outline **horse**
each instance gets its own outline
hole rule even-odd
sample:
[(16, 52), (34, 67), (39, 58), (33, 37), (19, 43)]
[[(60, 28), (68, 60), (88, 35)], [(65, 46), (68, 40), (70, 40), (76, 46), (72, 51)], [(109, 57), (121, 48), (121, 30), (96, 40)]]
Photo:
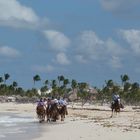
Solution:
[(55, 121), (59, 119), (59, 111), (58, 107), (56, 103), (52, 104), (48, 106), (46, 111), (47, 117), (47, 122), (48, 122), (52, 121), (57, 122)]
[(120, 108), (122, 108), (123, 110), (124, 106), (122, 104), (117, 101), (116, 101), (113, 103), (112, 101), (111, 106), (112, 113), (111, 117), (113, 117), (113, 112), (117, 113), (116, 114), (120, 112)]
[(61, 117), (61, 121), (64, 121), (65, 115), (68, 115), (67, 106), (66, 105), (63, 105), (59, 106), (59, 113)]
[(39, 119), (39, 121), (40, 123), (44, 121), (45, 121), (46, 112), (46, 108), (45, 110), (44, 106), (40, 105), (41, 106), (37, 106), (36, 111), (37, 115)]

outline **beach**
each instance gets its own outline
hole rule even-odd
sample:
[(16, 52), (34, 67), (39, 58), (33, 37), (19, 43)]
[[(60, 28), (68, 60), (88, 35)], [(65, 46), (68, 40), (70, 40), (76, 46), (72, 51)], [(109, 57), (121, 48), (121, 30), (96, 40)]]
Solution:
[[(69, 114), (68, 114), (63, 122), (59, 120), (56, 122), (46, 123), (48, 122), (39, 123), (36, 115), (35, 108), (36, 110), (36, 104), (26, 104), (6, 103), (0, 103), (0, 115), (1, 119), (0, 124), (1, 128), (0, 135), (0, 140), (7, 140), (11, 139), (18, 140), (20, 137), (20, 140), (25, 140), (29, 139), (38, 140), (54, 139), (61, 140), (97, 140), (115, 140), (119, 139), (128, 140), (139, 140), (140, 134), (140, 109), (135, 109), (131, 106), (125, 107), (119, 114), (115, 115), (111, 118), (111, 110), (109, 105), (100, 106), (98, 105), (86, 105), (82, 108), (81, 106), (77, 105), (71, 106), (69, 104), (68, 109)], [(7, 130), (7, 132), (4, 131)]]

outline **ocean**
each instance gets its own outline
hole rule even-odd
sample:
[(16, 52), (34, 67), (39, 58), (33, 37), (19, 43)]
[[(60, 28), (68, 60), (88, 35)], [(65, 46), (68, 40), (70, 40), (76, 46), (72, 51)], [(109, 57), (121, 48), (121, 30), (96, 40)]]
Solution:
[(35, 138), (40, 137), (41, 133), (43, 130), (44, 124), (40, 124), (37, 119), (32, 116), (22, 116), (18, 114), (13, 113), (9, 112), (11, 113), (0, 112), (0, 140), (29, 140)]

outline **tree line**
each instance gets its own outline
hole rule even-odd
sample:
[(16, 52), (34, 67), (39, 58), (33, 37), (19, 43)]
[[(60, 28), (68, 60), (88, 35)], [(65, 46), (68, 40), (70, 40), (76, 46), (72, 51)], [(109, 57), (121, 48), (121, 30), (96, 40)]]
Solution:
[(99, 90), (98, 99), (102, 99), (102, 100), (104, 99), (108, 101), (110, 101), (112, 98), (112, 93), (116, 93), (120, 95), (122, 101), (128, 104), (140, 104), (140, 86), (138, 82), (130, 82), (130, 79), (128, 75), (126, 74), (120, 76), (121, 82), (121, 84), (119, 84), (113, 81), (112, 79), (105, 81), (105, 87), (104, 85), (102, 89), (97, 89)]
[[(89, 83), (83, 82), (78, 82), (77, 80), (73, 79), (71, 80), (62, 75), (58, 76), (56, 79), (50, 80), (46, 79), (40, 88), (41, 94), (38, 94), (38, 90), (36, 87), (36, 82), (38, 82), (42, 81), (40, 76), (38, 74), (34, 75), (32, 81), (33, 79), (34, 86), (32, 89), (28, 89), (26, 90), (19, 86), (18, 82), (14, 81), (10, 84), (8, 86), (7, 81), (10, 77), (10, 74), (6, 73), (2, 76), (0, 76), (0, 96), (4, 95), (8, 96), (15, 95), (19, 95), (23, 97), (25, 96), (30, 98), (35, 97), (47, 96), (60, 97), (69, 97), (70, 93), (75, 93), (77, 96), (77, 100), (81, 100), (83, 104), (87, 102), (88, 101), (93, 101), (97, 100), (103, 102), (110, 102), (112, 99), (112, 93), (118, 93), (120, 96), (122, 101), (129, 104), (129, 103), (134, 104), (140, 103), (140, 86), (138, 82), (130, 82), (130, 77), (126, 74), (120, 76), (121, 81), (121, 85), (117, 83), (111, 79), (105, 81), (104, 86), (101, 88), (94, 87), (94, 88), (97, 92), (96, 94), (89, 91), (90, 86)], [(46, 95), (46, 91), (47, 91), (51, 88), (51, 92)], [(94, 98), (90, 98), (93, 97), (94, 95)]]

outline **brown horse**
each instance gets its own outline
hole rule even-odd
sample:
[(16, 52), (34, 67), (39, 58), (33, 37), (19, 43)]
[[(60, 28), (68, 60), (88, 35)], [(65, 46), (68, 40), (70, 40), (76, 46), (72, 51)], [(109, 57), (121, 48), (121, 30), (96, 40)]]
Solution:
[(39, 119), (39, 121), (40, 123), (44, 121), (45, 121), (46, 109), (45, 110), (44, 106), (37, 106), (36, 111), (37, 115)]
[(52, 121), (56, 122), (55, 121), (59, 119), (59, 111), (58, 107), (56, 103), (52, 104), (47, 107), (46, 115), (47, 113), (47, 120), (48, 122)]
[(59, 113), (61, 117), (61, 121), (64, 121), (65, 115), (68, 115), (67, 106), (63, 105), (64, 106), (59, 106)]
[(111, 117), (113, 117), (113, 113), (114, 111), (117, 115), (118, 112), (120, 112), (120, 108), (122, 108), (123, 110), (124, 106), (122, 104), (117, 101), (113, 103), (111, 103), (111, 107), (112, 113)]

